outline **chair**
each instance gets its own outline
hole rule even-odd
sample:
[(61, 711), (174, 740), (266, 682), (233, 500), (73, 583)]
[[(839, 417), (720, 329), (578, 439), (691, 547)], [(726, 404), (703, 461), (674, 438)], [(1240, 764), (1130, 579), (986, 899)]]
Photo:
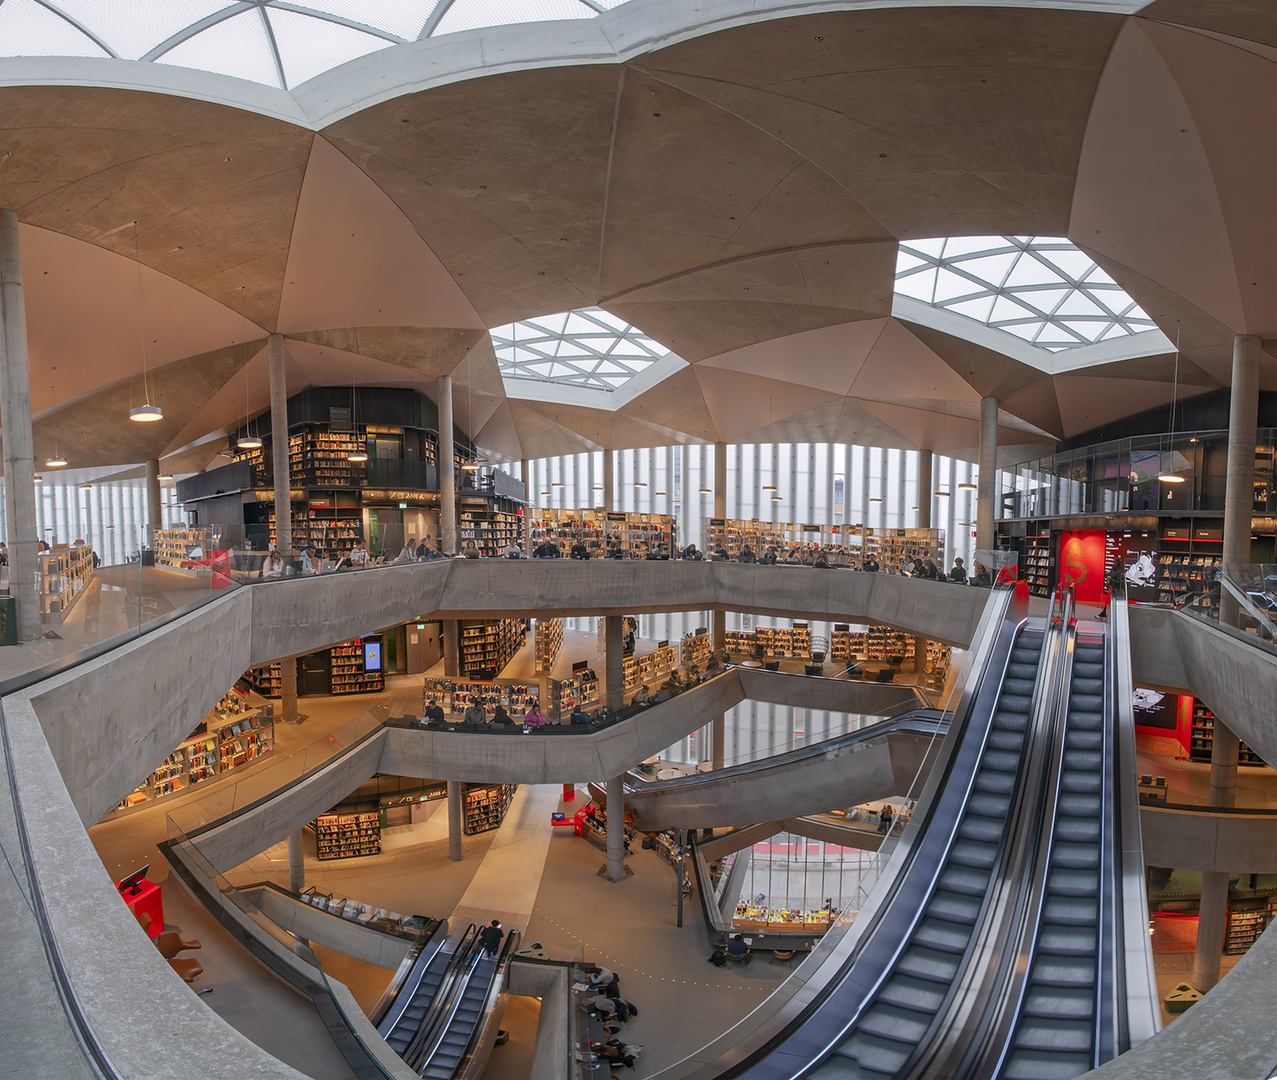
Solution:
[(792, 961), (795, 955), (795, 950), (773, 950), (772, 956), (773, 962), (779, 961), (788, 964)]
[(165, 958), (172, 961), (181, 951), (199, 949), (203, 946), (198, 940), (184, 941), (178, 931), (163, 931), (154, 938), (156, 947)]
[(185, 982), (190, 983), (203, 972), (203, 968), (196, 960), (188, 958), (169, 958), (168, 962), (175, 972), (181, 976)]
[(743, 965), (747, 965), (751, 962), (752, 954), (749, 950), (741, 954), (734, 954), (725, 950), (724, 955), (728, 962)]

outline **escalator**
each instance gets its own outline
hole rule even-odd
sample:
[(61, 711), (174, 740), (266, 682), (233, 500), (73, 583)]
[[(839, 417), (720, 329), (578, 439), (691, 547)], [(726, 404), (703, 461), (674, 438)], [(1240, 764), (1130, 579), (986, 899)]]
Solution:
[(719, 1064), (721, 1077), (863, 1079), (890, 1077), (1019, 1080), (1070, 1080), (1124, 1051), (1157, 1031), (1157, 1001), (1148, 948), (1135, 777), (1125, 602), (1114, 602), (1112, 626), (1078, 625), (1066, 595), (1045, 622), (1007, 612), (995, 637), (1013, 639), (1006, 656), (985, 641), (977, 677), (969, 677), (948, 741), (873, 897), (842, 938), (813, 960), (806, 1003), (783, 1010), (743, 1054)]
[(435, 1006), (440, 989), (448, 980), (459, 963), (463, 962), (478, 938), (478, 930), (472, 923), (460, 938), (441, 940), (433, 950), (423, 950), (398, 997), (397, 1001), (378, 1026), (378, 1031), (394, 1051), (404, 1058)]

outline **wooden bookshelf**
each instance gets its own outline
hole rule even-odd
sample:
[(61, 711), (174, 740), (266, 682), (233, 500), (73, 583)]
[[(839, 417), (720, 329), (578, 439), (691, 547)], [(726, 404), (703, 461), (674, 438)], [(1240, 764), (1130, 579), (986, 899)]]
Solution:
[(500, 556), (505, 547), (512, 543), (521, 550), (523, 546), (523, 519), (521, 515), (498, 510), (485, 511), (467, 510), (459, 514), (458, 529), (458, 541), (463, 549), (467, 541), (473, 541), (483, 557)]
[(1227, 928), (1223, 951), (1227, 955), (1244, 954), (1265, 930), (1271, 918), (1270, 901), (1255, 906), (1242, 909), (1229, 909), (1228, 914)]
[(384, 643), (381, 638), (347, 640), (330, 649), (330, 682), (332, 694), (365, 693), (380, 692), (385, 689), (384, 666), (384, 655), (381, 670), (369, 671), (365, 665), (365, 643), (380, 643), (384, 653)]
[(505, 619), (491, 622), (465, 622), (460, 625), (459, 653), (460, 669), (471, 678), (485, 672), (495, 677), (505, 667), (524, 643), (524, 625), (522, 619)]
[(563, 642), (563, 618), (538, 618), (535, 622), (534, 644), (535, 648), (535, 673), (539, 675), (551, 674)]
[(709, 636), (704, 633), (686, 635), (682, 641), (680, 649), (680, 660), (682, 667), (689, 668), (695, 663), (703, 672), (711, 651), (711, 642)]
[(464, 808), (463, 827), (465, 835), (473, 835), (498, 828), (502, 822), (518, 785), (481, 785), (467, 788), (464, 795)]
[(38, 584), (41, 622), (60, 624), (85, 590), (94, 573), (93, 552), (91, 546), (81, 545), (74, 547), (61, 547), (38, 554)]
[(328, 814), (317, 817), (314, 824), (318, 860), (327, 860), (353, 858), (381, 854), (381, 833), (378, 813), (372, 812), (363, 812), (351, 814)]
[[(1190, 736), (1190, 761), (1208, 762), (1211, 760), (1215, 719), (1213, 713), (1199, 701), (1194, 700)], [(1263, 766), (1267, 764), (1259, 756), (1244, 743), (1239, 743), (1238, 764), (1244, 766)]]

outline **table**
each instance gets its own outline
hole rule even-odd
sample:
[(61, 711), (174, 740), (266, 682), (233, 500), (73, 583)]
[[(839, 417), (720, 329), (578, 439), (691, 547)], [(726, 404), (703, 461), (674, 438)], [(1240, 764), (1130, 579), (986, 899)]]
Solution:
[(139, 885), (136, 893), (127, 890), (120, 893), (121, 897), (136, 917), (146, 914), (152, 916), (148, 929), (148, 935), (154, 940), (165, 928), (161, 887), (156, 883), (144, 879)]

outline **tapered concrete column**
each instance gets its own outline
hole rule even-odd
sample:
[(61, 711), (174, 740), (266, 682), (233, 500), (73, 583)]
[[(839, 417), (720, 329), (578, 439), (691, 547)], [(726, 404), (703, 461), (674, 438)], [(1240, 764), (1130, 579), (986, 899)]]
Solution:
[(304, 860), (304, 830), (300, 829), (288, 836), (287, 845), (289, 872), (289, 890), (295, 893), (301, 893), (305, 887)]
[(24, 292), (21, 266), (17, 212), (0, 208), (0, 427), (3, 431), (4, 487), (9, 563), (10, 590), (16, 602), (18, 641), (31, 641), (41, 636), (37, 581), (37, 545), (35, 507), (33, 441)]
[(1225, 807), (1235, 807), (1239, 753), (1239, 737), (1216, 716), (1214, 722), (1210, 767), (1210, 805)]
[[(923, 448), (919, 453), (918, 528), (930, 530), (932, 520), (933, 482), (933, 455), (931, 451)], [(844, 499), (848, 498), (845, 493)]]
[[(712, 743), (710, 760), (715, 770), (723, 767), (725, 741), (725, 714), (719, 713), (712, 718)], [(711, 613), (711, 647), (716, 653), (725, 648), (726, 642), (726, 621), (725, 612), (714, 610)]]
[[(1225, 566), (1249, 563), (1253, 518), (1255, 449), (1257, 438), (1257, 415), (1259, 384), (1260, 337), (1251, 335), (1237, 335), (1234, 339), (1230, 408), (1222, 558)], [(1238, 604), (1226, 589), (1220, 588), (1220, 619), (1225, 625), (1237, 625)]]
[(276, 526), (276, 548), (286, 561), (291, 561), (293, 554), (293, 535), (291, 515), (291, 480), (289, 466), (287, 392), (283, 335), (276, 333), (268, 337), (271, 418), (272, 460), (274, 479), (274, 503)]
[(441, 376), (437, 381), (438, 390), (439, 430), (439, 472), (441, 492), (441, 546), (444, 555), (455, 555), (457, 550), (456, 487), (452, 384), (451, 376)]
[(459, 677), (459, 622), (455, 620), (443, 620), (441, 624), (441, 632), (443, 648), (444, 671), (445, 677)]
[(1200, 912), (1191, 980), (1192, 987), (1203, 992), (1209, 990), (1219, 981), (1221, 956), (1226, 932), (1229, 876), (1227, 872), (1208, 871), (1202, 873)]
[(605, 617), (605, 704), (610, 711), (616, 711), (624, 705), (623, 644), (623, 617), (618, 615)]
[(978, 469), (977, 530), (976, 545), (977, 551), (993, 551), (994, 543), (997, 453), (998, 401), (997, 397), (988, 396), (981, 399), (981, 420)]
[[(159, 459), (152, 458), (145, 461), (145, 467), (147, 524), (150, 530), (159, 529), (162, 525), (162, 498), (159, 478)], [(147, 546), (151, 545), (152, 539), (148, 535)]]
[(523, 458), (520, 463), (520, 477), (525, 487), (525, 498), (524, 513), (522, 518), (523, 534), (523, 541), (522, 546), (525, 556), (531, 557), (533, 547), (532, 534), (532, 498), (529, 461)]
[(714, 716), (711, 727), (711, 751), (710, 760), (714, 769), (720, 769), (724, 767), (725, 745), (725, 714), (719, 713)]
[(713, 487), (714, 509), (713, 516), (717, 518), (726, 518), (727, 472), (727, 447), (725, 443), (719, 442), (714, 444), (714, 478)]
[(449, 780), (447, 784), (449, 853), (450, 861), (461, 861), (463, 857), (463, 845), (462, 786), (461, 781)]
[(710, 615), (711, 649), (717, 652), (725, 648), (726, 644), (726, 613), (718, 610), (711, 610)]
[(280, 660), (281, 674), (281, 720), (286, 723), (296, 723), (298, 716), (298, 701), (297, 664), (296, 657), (285, 657)]
[(607, 856), (606, 876), (609, 881), (615, 882), (621, 880), (625, 875), (624, 850), (624, 776), (611, 777), (607, 782), (606, 835)]
[(609, 449), (605, 449), (602, 454), (603, 466), (603, 507), (606, 512), (614, 510), (615, 466), (615, 453)]

